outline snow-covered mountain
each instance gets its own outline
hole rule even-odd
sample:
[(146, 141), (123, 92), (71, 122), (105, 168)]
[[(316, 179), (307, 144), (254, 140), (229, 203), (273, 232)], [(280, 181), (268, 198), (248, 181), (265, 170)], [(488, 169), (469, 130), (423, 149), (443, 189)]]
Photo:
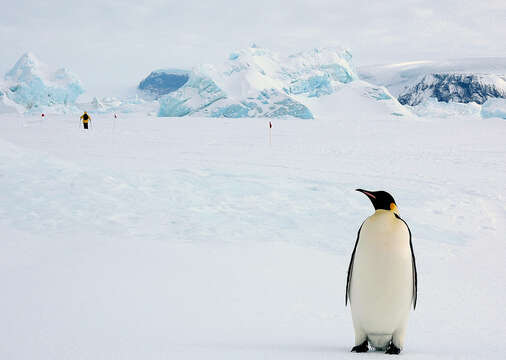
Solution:
[(246, 49), (232, 53), (224, 63), (213, 65), (202, 65), (192, 70), (186, 83), (178, 89), (161, 97), (159, 116), (177, 116), (194, 115), (216, 117), (276, 117), (291, 116), (299, 118), (313, 118), (311, 111), (297, 96), (316, 97), (333, 93), (343, 84), (358, 78), (352, 65), (350, 52), (340, 48), (315, 49), (283, 57), (269, 50), (254, 45)]
[(434, 98), (440, 102), (447, 102), (467, 103), (474, 102), (478, 104), (483, 104), (489, 98), (506, 98), (506, 77), (489, 74), (455, 73), (437, 73), (424, 76), (418, 83), (408, 88), (399, 95), (398, 99), (401, 104), (406, 104), (414, 107), (429, 98)]
[(32, 53), (23, 54), (10, 71), (5, 74), (5, 83), (2, 91), (9, 99), (18, 104), (23, 106), (27, 111), (36, 111), (56, 105), (67, 107), (74, 105), (76, 100), (84, 91), (81, 82), (77, 76), (69, 70), (65, 68), (61, 68), (53, 71), (46, 65), (38, 60)]
[(442, 61), (428, 61), (424, 60), (382, 65), (363, 66), (358, 68), (358, 73), (361, 79), (371, 83), (387, 87), (392, 94), (397, 97), (400, 94), (407, 88), (416, 84), (426, 75), (438, 73), (464, 73), (506, 75), (506, 57), (490, 57), (488, 58), (471, 58), (457, 59)]
[(359, 67), (358, 72), (361, 79), (369, 82), (384, 86), (410, 111), (422, 117), (430, 116), (444, 118), (459, 115), (467, 116), (498, 117), (506, 118), (504, 114), (500, 99), (505, 97), (506, 91), (505, 81), (506, 77), (506, 58), (499, 58), (482, 58), (460, 59), (436, 62), (437, 61), (417, 61), (385, 65)]

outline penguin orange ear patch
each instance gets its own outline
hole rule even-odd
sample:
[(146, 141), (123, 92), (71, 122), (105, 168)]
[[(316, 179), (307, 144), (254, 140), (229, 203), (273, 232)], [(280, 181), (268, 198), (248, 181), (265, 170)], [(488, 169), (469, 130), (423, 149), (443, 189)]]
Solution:
[(390, 203), (390, 210), (392, 210), (392, 211), (396, 210), (397, 206), (396, 207), (395, 203)]

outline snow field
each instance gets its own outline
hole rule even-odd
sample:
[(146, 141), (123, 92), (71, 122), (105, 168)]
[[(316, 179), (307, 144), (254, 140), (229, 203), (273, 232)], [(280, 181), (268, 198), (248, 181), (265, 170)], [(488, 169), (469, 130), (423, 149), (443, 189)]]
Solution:
[(506, 229), (504, 120), (488, 119), (477, 122), (473, 117), (438, 119), (391, 115), (389, 105), (383, 102), (363, 103), (350, 94), (339, 99), (326, 98), (339, 112), (323, 103), (316, 120), (274, 120), (270, 145), (267, 119), (154, 118), (136, 114), (122, 116), (113, 123), (112, 115), (94, 116), (90, 132), (78, 128), (78, 117), (51, 114), (41, 122), (37, 117), (2, 115), (0, 119), (0, 248), (0, 285), (5, 294), (0, 299), (0, 358), (13, 359), (109, 359), (284, 358), (319, 359), (352, 357), (353, 333), (349, 308), (344, 308), (345, 274), (359, 225), (372, 211), (369, 201), (353, 189), (389, 190), (396, 199), (401, 214), (411, 227), (420, 277), (419, 304), (410, 321), (404, 358), (501, 358), (506, 349), (504, 328)]

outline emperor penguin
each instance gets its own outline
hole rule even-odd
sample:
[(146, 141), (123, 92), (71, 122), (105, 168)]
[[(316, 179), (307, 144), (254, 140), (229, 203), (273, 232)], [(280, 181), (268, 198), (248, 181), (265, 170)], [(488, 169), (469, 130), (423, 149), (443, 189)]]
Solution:
[(350, 301), (355, 337), (355, 344), (351, 352), (368, 352), (370, 343), (376, 350), (384, 350), (388, 354), (399, 354), (404, 345), (406, 329), (411, 306), (415, 309), (417, 300), (417, 271), (410, 230), (406, 222), (401, 218), (394, 198), (388, 193), (384, 191), (368, 191), (361, 189), (356, 189), (368, 197), (374, 206), (375, 212), (364, 221), (359, 229), (348, 270), (345, 300), (345, 306)]

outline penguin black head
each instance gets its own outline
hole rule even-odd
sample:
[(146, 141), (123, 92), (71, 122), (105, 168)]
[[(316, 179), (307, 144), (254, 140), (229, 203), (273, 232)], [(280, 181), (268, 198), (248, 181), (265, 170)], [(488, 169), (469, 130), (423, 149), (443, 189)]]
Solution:
[(361, 192), (369, 198), (373, 205), (376, 210), (385, 210), (397, 212), (397, 207), (396, 203), (394, 199), (388, 192), (382, 191), (369, 191), (361, 189), (357, 189), (355, 190)]

